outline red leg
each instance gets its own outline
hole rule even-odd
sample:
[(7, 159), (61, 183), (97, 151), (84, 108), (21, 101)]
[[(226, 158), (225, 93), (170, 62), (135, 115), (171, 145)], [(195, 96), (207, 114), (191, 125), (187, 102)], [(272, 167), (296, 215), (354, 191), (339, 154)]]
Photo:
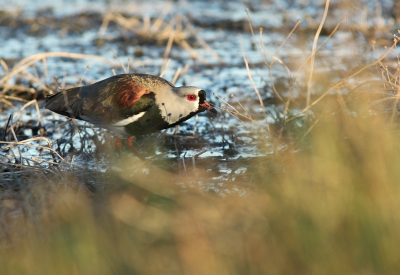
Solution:
[(129, 136), (126, 140), (126, 144), (131, 151), (139, 158), (144, 161), (145, 160), (134, 147), (132, 141), (134, 137), (133, 136)]
[(132, 143), (133, 137), (134, 136), (129, 136), (126, 140), (126, 144), (128, 147), (132, 149), (133, 147), (134, 149), (133, 145), (133, 141)]
[(122, 148), (122, 146), (121, 137), (117, 137), (115, 140), (115, 146), (118, 152), (120, 152)]

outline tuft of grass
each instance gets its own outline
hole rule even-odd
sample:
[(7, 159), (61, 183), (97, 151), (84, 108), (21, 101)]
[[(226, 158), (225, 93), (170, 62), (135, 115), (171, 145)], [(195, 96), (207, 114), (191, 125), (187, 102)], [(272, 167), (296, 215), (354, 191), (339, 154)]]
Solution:
[[(54, 176), (46, 174), (28, 182), (20, 199), (2, 199), (2, 213), (8, 216), (7, 233), (15, 245), (0, 251), (0, 271), (5, 274), (65, 273), (94, 274), (146, 273), (151, 274), (272, 274), (276, 273), (295, 274), (343, 274), (354, 273), (389, 274), (397, 272), (399, 265), (397, 260), (399, 220), (398, 210), (399, 206), (400, 154), (399, 135), (388, 126), (387, 117), (377, 113), (355, 116), (341, 112), (335, 115), (326, 114), (308, 135), (308, 142), (295, 153), (289, 149), (277, 152), (262, 161), (253, 160), (247, 173), (252, 175), (251, 184), (234, 181), (222, 187), (222, 196), (200, 190), (202, 174), (187, 175), (183, 177), (163, 171), (145, 163), (140, 164), (130, 157), (120, 158), (115, 164), (118, 170), (101, 175), (107, 178), (107, 183), (97, 185), (95, 193), (91, 193), (81, 186), (85, 179), (67, 172), (56, 172)], [(359, 107), (367, 109), (368, 104), (360, 100)], [(234, 193), (235, 188), (245, 190), (245, 193)]]
[(163, 57), (167, 59), (174, 43), (179, 46), (189, 53), (191, 58), (200, 62), (205, 65), (210, 64), (205, 58), (198, 54), (191, 44), (193, 40), (202, 47), (207, 50), (211, 57), (222, 63), (222, 61), (218, 55), (198, 34), (198, 32), (186, 17), (180, 14), (173, 16), (167, 22), (167, 16), (169, 12), (169, 8), (165, 8), (159, 17), (153, 19), (147, 16), (127, 16), (117, 13), (109, 13), (105, 15), (101, 26), (98, 32), (98, 39), (104, 39), (108, 26), (112, 23), (117, 24), (118, 28), (133, 34), (137, 44), (149, 44), (163, 45), (167, 42), (166, 47)]

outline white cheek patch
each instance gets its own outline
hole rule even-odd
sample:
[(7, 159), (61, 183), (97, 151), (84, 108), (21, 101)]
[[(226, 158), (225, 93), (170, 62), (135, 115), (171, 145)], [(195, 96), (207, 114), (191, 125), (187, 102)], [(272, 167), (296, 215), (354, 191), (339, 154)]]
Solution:
[[(199, 98), (198, 94), (201, 89), (197, 87), (191, 86), (185, 86), (181, 87), (163, 87), (155, 92), (155, 100), (161, 116), (163, 120), (169, 124), (173, 124), (183, 119), (187, 119), (190, 113), (195, 113), (199, 108)], [(194, 95), (196, 96), (195, 100), (191, 101), (186, 97), (189, 95)]]
[[(198, 100), (190, 101), (185, 97), (184, 98), (176, 96), (172, 97), (168, 97), (160, 98), (160, 103), (158, 103), (160, 109), (161, 115), (164, 120), (170, 124), (174, 123), (185, 117), (191, 113), (197, 111), (199, 105)], [(165, 99), (164, 101), (161, 99)]]
[(140, 113), (127, 118), (116, 123), (111, 126), (120, 127), (125, 126), (131, 123), (136, 121), (142, 117), (146, 112), (140, 112)]

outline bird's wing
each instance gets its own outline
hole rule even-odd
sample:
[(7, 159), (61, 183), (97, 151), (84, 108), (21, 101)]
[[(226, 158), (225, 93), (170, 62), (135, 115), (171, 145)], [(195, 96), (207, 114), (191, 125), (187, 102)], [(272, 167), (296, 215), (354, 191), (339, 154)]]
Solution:
[(84, 120), (96, 124), (112, 124), (147, 110), (151, 105), (155, 103), (154, 97), (154, 93), (144, 86), (134, 81), (129, 74), (123, 74), (114, 76), (87, 86), (71, 88), (51, 96), (47, 99), (45, 107), (57, 113), (70, 117)]

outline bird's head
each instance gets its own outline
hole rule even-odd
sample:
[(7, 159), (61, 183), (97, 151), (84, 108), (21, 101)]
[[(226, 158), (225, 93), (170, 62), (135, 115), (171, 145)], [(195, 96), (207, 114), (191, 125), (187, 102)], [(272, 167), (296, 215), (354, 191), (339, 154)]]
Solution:
[(200, 88), (192, 86), (184, 86), (182, 87), (171, 87), (171, 90), (167, 92), (165, 90), (160, 93), (156, 93), (156, 97), (157, 103), (161, 110), (162, 115), (170, 124), (185, 120), (200, 112), (207, 110), (214, 113), (218, 113), (206, 100), (206, 95), (205, 91)]
[(177, 88), (176, 88), (178, 91), (178, 95), (186, 101), (187, 105), (192, 107), (191, 110), (197, 113), (200, 112), (208, 110), (209, 111), (214, 113), (218, 113), (217, 112), (206, 100), (206, 92), (203, 90), (197, 87), (189, 86), (185, 86)]

